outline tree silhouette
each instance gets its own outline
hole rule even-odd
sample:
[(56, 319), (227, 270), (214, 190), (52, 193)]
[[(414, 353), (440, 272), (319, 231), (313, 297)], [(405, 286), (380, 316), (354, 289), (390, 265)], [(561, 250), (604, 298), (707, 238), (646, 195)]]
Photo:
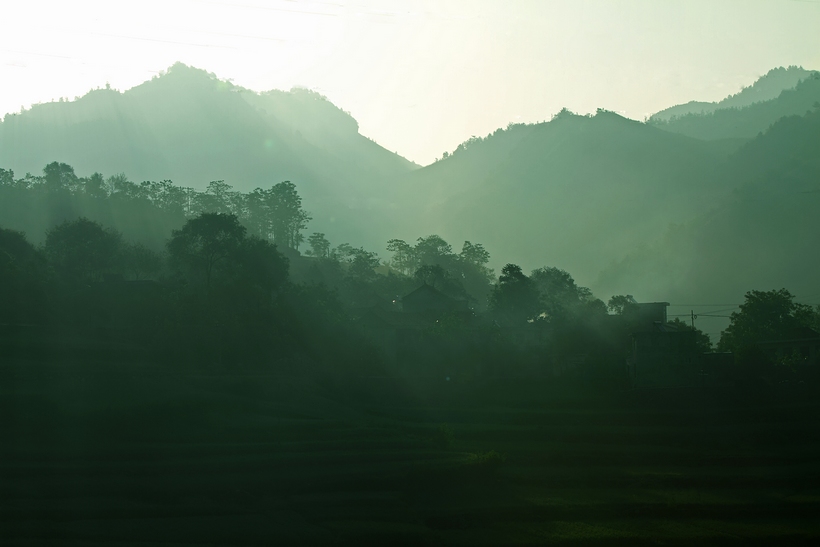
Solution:
[(123, 246), (122, 253), (122, 264), (126, 272), (130, 273), (134, 280), (139, 280), (143, 278), (158, 274), (162, 270), (163, 262), (162, 256), (140, 243), (131, 243)]
[(55, 162), (49, 164), (43, 169), (45, 186), (47, 190), (52, 192), (63, 191), (73, 191), (77, 188), (78, 179), (74, 171), (73, 167), (64, 163)]
[(744, 302), (737, 312), (733, 312), (730, 317), (730, 325), (722, 332), (718, 347), (719, 351), (729, 351), (738, 352), (754, 346), (761, 341), (787, 338), (796, 329), (802, 327), (811, 327), (816, 319), (815, 312), (810, 306), (794, 302), (794, 296), (784, 288), (779, 290), (763, 291), (752, 290), (746, 293)]
[(307, 253), (319, 258), (328, 258), (330, 254), (330, 242), (325, 237), (324, 233), (315, 232), (308, 238), (308, 242), (311, 248)]
[(266, 199), (272, 219), (271, 225), (273, 233), (273, 242), (296, 250), (304, 239), (300, 232), (306, 228), (308, 222), (312, 218), (302, 208), (302, 202), (294, 184), (289, 181), (284, 181), (275, 185), (267, 192)]
[(523, 274), (521, 267), (514, 264), (506, 264), (502, 270), (499, 280), (490, 296), (490, 309), (499, 318), (511, 325), (519, 325), (535, 318), (539, 311), (538, 292), (537, 288), (530, 278)]
[(246, 230), (235, 215), (222, 213), (202, 213), (198, 217), (188, 220), (181, 229), (173, 231), (171, 239), (167, 242), (167, 250), (174, 264), (188, 269), (204, 276), (206, 289), (210, 288), (214, 270), (217, 265), (237, 255), (245, 236)]
[(397, 239), (392, 239), (387, 242), (387, 250), (393, 253), (393, 258), (390, 264), (393, 268), (406, 275), (412, 272), (416, 264), (413, 248), (403, 240)]
[(63, 280), (70, 282), (100, 281), (104, 273), (114, 269), (118, 261), (122, 243), (120, 234), (86, 218), (82, 217), (73, 221), (66, 221), (47, 232), (44, 249), (54, 269)]

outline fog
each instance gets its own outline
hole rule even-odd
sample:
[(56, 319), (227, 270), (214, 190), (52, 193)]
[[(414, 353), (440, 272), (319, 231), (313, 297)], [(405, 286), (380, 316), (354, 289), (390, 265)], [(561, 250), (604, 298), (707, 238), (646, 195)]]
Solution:
[(820, 215), (820, 82), (815, 3), (550, 3), (190, 2), (130, 7), (126, 4), (13, 7), (21, 23), (1, 38), (5, 65), (0, 133), (0, 536), (14, 545), (143, 544), (467, 545), (815, 542), (820, 378)]

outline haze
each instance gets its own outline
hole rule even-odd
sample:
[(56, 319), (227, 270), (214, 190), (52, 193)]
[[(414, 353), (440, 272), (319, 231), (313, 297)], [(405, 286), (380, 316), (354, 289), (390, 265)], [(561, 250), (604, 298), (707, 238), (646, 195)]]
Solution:
[(563, 107), (582, 114), (605, 108), (637, 120), (671, 105), (693, 100), (716, 101), (741, 89), (775, 66), (820, 67), (820, 3), (811, 1), (522, 1), (337, 1), (333, 2), (168, 0), (161, 2), (19, 2), (3, 6), (4, 29), (0, 41), (0, 113), (15, 112), (34, 103), (78, 96), (107, 83), (119, 90), (130, 89), (178, 61), (210, 71), (241, 86), (258, 91), (303, 86), (320, 92), (359, 121), (361, 133), (418, 164), (428, 164), (473, 135), (483, 136), (510, 123), (547, 120)]

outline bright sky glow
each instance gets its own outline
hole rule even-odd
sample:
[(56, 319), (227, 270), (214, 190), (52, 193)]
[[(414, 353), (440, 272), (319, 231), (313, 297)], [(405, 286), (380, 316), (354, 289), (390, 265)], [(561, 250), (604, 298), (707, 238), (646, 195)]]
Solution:
[(720, 100), (776, 66), (798, 65), (820, 70), (820, 0), (358, 0), (298, 1), (294, 0), (30, 1), (0, 0), (0, 114), (63, 97), (74, 98), (108, 82), (119, 90), (131, 88), (180, 60), (254, 90), (287, 89), (297, 85), (317, 90), (358, 119), (361, 133), (423, 165), (473, 135), (484, 135), (509, 122), (546, 120), (563, 107), (583, 113), (603, 107), (639, 120), (662, 108), (691, 100)]

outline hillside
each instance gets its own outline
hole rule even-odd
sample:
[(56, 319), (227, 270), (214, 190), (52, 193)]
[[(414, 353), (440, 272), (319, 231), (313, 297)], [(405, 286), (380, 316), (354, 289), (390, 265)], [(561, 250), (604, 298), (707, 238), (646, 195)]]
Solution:
[(716, 102), (691, 101), (687, 103), (670, 107), (654, 114), (650, 118), (650, 122), (665, 122), (690, 114), (708, 114), (720, 109), (733, 108), (742, 108), (759, 102), (768, 101), (776, 98), (785, 90), (792, 89), (797, 86), (799, 82), (810, 76), (813, 72), (796, 66), (774, 68), (754, 82), (751, 86), (745, 87), (737, 93)]
[(750, 139), (767, 129), (778, 120), (785, 116), (802, 115), (813, 108), (816, 103), (820, 102), (820, 73), (813, 72), (791, 89), (785, 89), (775, 98), (737, 108), (732, 106), (718, 108), (711, 112), (699, 113), (690, 113), (666, 120), (654, 116), (648, 121), (651, 125), (664, 130), (706, 140), (731, 139)]
[(468, 239), (483, 242), (495, 259), (519, 263), (527, 269), (548, 265), (566, 268), (582, 282), (589, 282), (601, 268), (651, 240), (671, 222), (683, 222), (729, 190), (709, 176), (723, 160), (721, 153), (708, 143), (677, 135), (600, 110), (595, 117), (580, 116), (564, 111), (549, 122), (532, 125), (518, 125), (466, 143), (452, 155), (405, 177), (404, 186), (406, 210), (413, 213), (405, 219), (405, 236), (410, 237), (413, 227), (424, 226), (424, 234), (437, 233), (456, 243)]
[(749, 142), (731, 157), (720, 173), (737, 189), (710, 208), (683, 225), (674, 227), (650, 245), (633, 253), (604, 272), (596, 285), (611, 290), (622, 289), (630, 285), (643, 288), (650, 293), (666, 292), (670, 298), (697, 295), (704, 299), (729, 298), (739, 301), (745, 291), (754, 288), (765, 290), (786, 287), (799, 296), (818, 295), (816, 273), (820, 267), (820, 259), (816, 251), (820, 246), (820, 217), (817, 213), (820, 202), (820, 108), (803, 116), (794, 116), (781, 119), (770, 130)]
[(289, 179), (295, 183), (314, 218), (311, 229), (334, 231), (340, 237), (358, 241), (365, 237), (373, 221), (364, 222), (360, 213), (389, 198), (384, 182), (418, 167), (359, 134), (357, 121), (321, 96), (308, 90), (274, 91), (259, 94), (220, 80), (201, 70), (177, 64), (162, 75), (123, 93), (107, 89), (94, 90), (76, 101), (41, 104), (19, 114), (7, 115), (0, 125), (0, 166), (18, 173), (39, 173), (46, 164), (55, 160), (71, 164), (79, 175), (99, 171), (107, 175), (123, 172), (133, 181), (171, 179), (178, 185), (204, 188), (210, 180), (224, 180), (239, 190), (247, 191)]

